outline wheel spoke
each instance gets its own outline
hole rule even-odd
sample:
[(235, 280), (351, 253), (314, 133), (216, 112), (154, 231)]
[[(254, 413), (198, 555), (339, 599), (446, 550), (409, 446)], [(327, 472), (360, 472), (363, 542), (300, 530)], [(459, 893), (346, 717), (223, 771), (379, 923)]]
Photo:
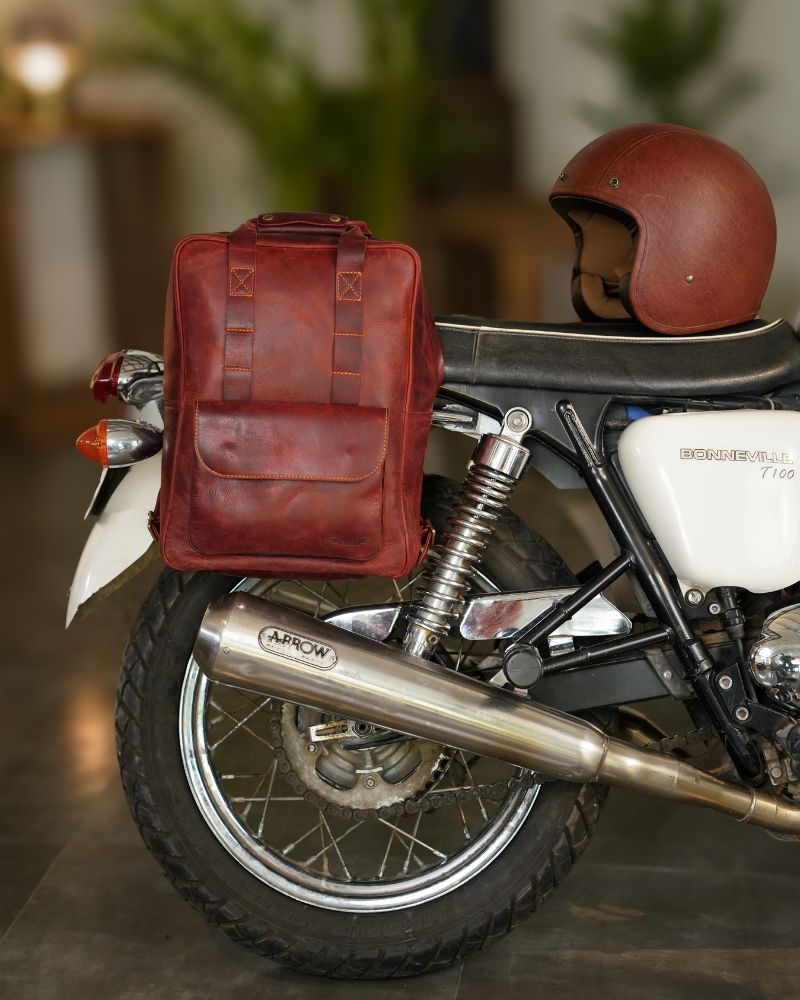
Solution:
[(263, 707), (271, 701), (271, 698), (265, 698), (262, 702), (255, 707), (251, 712), (242, 719), (237, 721), (233, 715), (223, 708), (212, 699), (210, 704), (218, 711), (236, 724), (224, 736), (214, 743), (208, 745), (208, 750), (213, 752), (219, 748), (229, 737), (242, 728), (268, 746), (270, 750), (275, 750), (271, 745), (247, 726), (246, 723), (256, 715)]
[(454, 785), (445, 787), (438, 785), (437, 790), (444, 792), (462, 792), (474, 790), (475, 785)]
[(314, 611), (313, 616), (316, 620), (319, 616), (325, 593), (328, 587), (328, 583), (329, 582), (325, 581)]
[(296, 840), (290, 843), (282, 849), (281, 853), (287, 856), (300, 844), (319, 829), (322, 827), (322, 815), (320, 812), (320, 821), (312, 827)]
[(338, 605), (301, 581), (292, 581), (296, 583), (299, 588), (307, 593), (320, 603), (324, 603), (333, 610), (338, 610)]
[(269, 594), (276, 590), (279, 590), (285, 581), (281, 580), (275, 580), (270, 582), (266, 581), (260, 581), (260, 585), (255, 587), (249, 592), (263, 599), (265, 595)]
[(402, 599), (402, 595), (416, 584), (419, 579), (424, 575), (424, 571), (420, 571), (415, 575), (410, 577), (406, 583), (402, 588), (398, 588), (396, 581), (393, 581), (399, 597)]
[(241, 797), (238, 799), (235, 798), (231, 801), (243, 801), (247, 803), (243, 811), (243, 818), (247, 818), (254, 802), (262, 800), (256, 797), (263, 787), (267, 779), (267, 775), (264, 773), (255, 790), (254, 797), (244, 798), (246, 797)]
[(435, 848), (413, 835), (390, 823), (381, 817), (378, 817), (378, 822), (396, 830), (398, 838), (409, 840), (429, 851), (437, 857), (443, 860), (447, 860), (447, 855), (439, 851)]
[(260, 778), (264, 772), (258, 772), (256, 773), (227, 773), (219, 775), (220, 780), (224, 780), (228, 781), (233, 780), (240, 780), (254, 778)]
[(334, 838), (324, 814), (320, 814), (326, 829), (327, 833), (331, 837), (332, 843), (346, 876), (348, 881), (352, 881), (352, 876), (345, 862), (341, 852), (338, 846), (338, 841), (342, 839), (360, 825), (362, 820), (355, 824), (342, 834), (338, 840)]
[[(411, 839), (409, 842), (407, 854), (402, 869), (402, 874), (407, 874), (412, 856), (414, 843)], [(413, 836), (416, 837), (421, 820), (422, 814), (421, 812), (416, 815), (413, 831)]]
[(334, 837), (327, 822), (323, 813), (320, 813), (321, 823), (318, 825), (323, 826), (329, 837), (331, 842), (327, 844), (324, 844), (324, 848), (301, 863), (305, 868), (312, 864), (319, 858), (327, 854), (328, 850), (334, 849), (345, 872), (348, 881), (352, 881), (352, 876), (348, 868), (338, 847), (339, 843), (353, 831), (361, 826), (365, 821), (359, 820), (337, 837)]
[(378, 879), (383, 878), (386, 868), (390, 851), (396, 836), (396, 832), (393, 828), (390, 832), (387, 844), (377, 876)]
[(246, 802), (252, 803), (253, 802), (301, 802), (306, 801), (300, 796), (231, 796), (229, 801), (241, 803)]
[(345, 602), (345, 597), (339, 591), (330, 581), (326, 581), (327, 586), (336, 599), (339, 605), (331, 605), (337, 607), (342, 607)]
[(460, 800), (456, 797), (456, 803), (461, 820), (464, 839), (468, 842), (472, 839), (468, 823)]
[(320, 840), (322, 851), (322, 873), (324, 877), (330, 877), (330, 867), (329, 862), (325, 848), (325, 834), (322, 828), (320, 830)]
[(273, 760), (273, 764), (268, 787), (256, 835), (260, 841), (262, 838), (267, 813), (270, 803), (274, 782), (277, 770), (277, 760)]
[[(472, 787), (476, 787), (476, 784), (463, 752), (459, 750), (458, 754), (460, 757), (468, 779), (472, 783)], [(477, 800), (484, 822), (489, 823), (489, 818), (486, 809), (480, 795), (478, 795)]]

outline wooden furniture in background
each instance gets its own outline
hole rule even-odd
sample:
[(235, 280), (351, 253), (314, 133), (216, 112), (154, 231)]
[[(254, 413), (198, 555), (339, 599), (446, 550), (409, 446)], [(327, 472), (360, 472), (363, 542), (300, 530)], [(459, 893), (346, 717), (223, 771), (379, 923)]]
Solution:
[(451, 203), (420, 206), (415, 214), (412, 242), (422, 255), (426, 283), (434, 312), (438, 314), (466, 314), (515, 320), (569, 321), (576, 318), (570, 303), (569, 287), (574, 251), (573, 237), (565, 223), (553, 211), (544, 198), (536, 201), (519, 196), (464, 199)]
[(0, 356), (0, 411), (4, 435), (72, 437), (100, 415), (88, 391), (88, 377), (104, 354), (128, 345), (158, 350), (162, 340), (164, 295), (174, 228), (171, 222), (169, 138), (161, 126), (145, 120), (86, 120), (73, 121), (56, 133), (42, 133), (21, 125), (0, 127)]

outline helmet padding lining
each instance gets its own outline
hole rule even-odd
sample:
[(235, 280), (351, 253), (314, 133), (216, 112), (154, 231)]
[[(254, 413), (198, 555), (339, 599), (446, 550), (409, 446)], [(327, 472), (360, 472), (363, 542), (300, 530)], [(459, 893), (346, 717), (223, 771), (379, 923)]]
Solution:
[(578, 295), (584, 308), (593, 318), (607, 320), (632, 318), (620, 293), (620, 280), (630, 273), (636, 251), (637, 239), (636, 227), (592, 208), (571, 210), (567, 217), (576, 233), (578, 252), (573, 283), (573, 299)]

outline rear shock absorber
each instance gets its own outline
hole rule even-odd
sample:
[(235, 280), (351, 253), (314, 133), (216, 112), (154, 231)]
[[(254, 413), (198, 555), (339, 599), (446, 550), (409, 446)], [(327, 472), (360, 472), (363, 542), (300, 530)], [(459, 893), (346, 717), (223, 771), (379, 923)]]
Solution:
[(432, 570), (422, 581), (421, 594), (409, 616), (409, 624), (404, 641), (404, 649), (413, 655), (428, 658), (432, 655), (440, 638), (446, 636), (452, 624), (461, 614), (464, 596), (474, 572), (493, 533), (497, 521), (507, 508), (511, 493), (527, 467), (531, 452), (520, 443), (532, 426), (532, 417), (525, 408), (515, 407), (507, 412), (499, 433), (484, 435), (476, 448), (456, 507), (449, 520), (449, 528), (435, 554), (438, 558)]

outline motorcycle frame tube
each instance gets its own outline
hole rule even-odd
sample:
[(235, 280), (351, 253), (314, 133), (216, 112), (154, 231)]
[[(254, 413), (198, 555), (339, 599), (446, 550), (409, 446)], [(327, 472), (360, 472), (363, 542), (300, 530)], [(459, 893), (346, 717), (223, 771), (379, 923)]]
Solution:
[(610, 640), (566, 653), (557, 653), (542, 660), (543, 676), (556, 674), (564, 671), (586, 666), (628, 653), (644, 649), (655, 644), (671, 640), (672, 634), (670, 629), (664, 627)]
[[(553, 394), (553, 422), (562, 428), (569, 445), (553, 435), (553, 424), (534, 427), (524, 440), (537, 443), (575, 471), (593, 495), (623, 552), (633, 556), (632, 569), (650, 598), (661, 625), (673, 621), (678, 627), (669, 641), (685, 678), (692, 682), (694, 694), (705, 707), (743, 778), (754, 785), (763, 781), (763, 764), (747, 730), (733, 720), (731, 709), (717, 689), (713, 662), (704, 643), (695, 638), (671, 582), (672, 571), (656, 540), (649, 533), (637, 507), (614, 466), (606, 460), (604, 435), (609, 412), (614, 405), (655, 405), (680, 410), (733, 410), (742, 408), (771, 409), (777, 404), (769, 397), (692, 398), (608, 395), (600, 409), (591, 413), (591, 439), (569, 401)], [(496, 387), (443, 385), (439, 395), (492, 418), (501, 419), (504, 410), (521, 402), (536, 409), (518, 389), (511, 393)], [(585, 671), (566, 662), (558, 663), (546, 659), (551, 685), (560, 672), (601, 678), (597, 671)], [(619, 663), (619, 651), (610, 644), (605, 650), (592, 646), (591, 663)], [(596, 593), (603, 573), (613, 572), (614, 562), (576, 591), (572, 599), (579, 603), (590, 587)], [(542, 619), (534, 623), (536, 642), (546, 639), (556, 621), (549, 617), (546, 626)], [(756, 726), (759, 704), (747, 701), (752, 727), (763, 734), (765, 728)], [(573, 411), (572, 434), (565, 425), (562, 415), (567, 407)]]
[(612, 583), (630, 569), (633, 563), (633, 557), (628, 553), (624, 553), (582, 586), (572, 595), (565, 600), (557, 603), (553, 608), (514, 637), (515, 644), (526, 644), (535, 645), (572, 617)]
[[(631, 556), (631, 567), (660, 620), (670, 631), (669, 640), (701, 702), (709, 714), (740, 775), (751, 784), (760, 784), (765, 776), (761, 755), (745, 729), (735, 724), (712, 682), (713, 662), (704, 643), (695, 636), (670, 581), (670, 568), (660, 552), (650, 543), (635, 511), (629, 503), (612, 469), (595, 447), (573, 406), (565, 399), (556, 405), (556, 412), (574, 448), (569, 460), (579, 471), (605, 519), (623, 554)], [(587, 590), (594, 589), (591, 580), (584, 585)], [(572, 598), (579, 601), (582, 588)], [(546, 639), (547, 633), (537, 638)]]

